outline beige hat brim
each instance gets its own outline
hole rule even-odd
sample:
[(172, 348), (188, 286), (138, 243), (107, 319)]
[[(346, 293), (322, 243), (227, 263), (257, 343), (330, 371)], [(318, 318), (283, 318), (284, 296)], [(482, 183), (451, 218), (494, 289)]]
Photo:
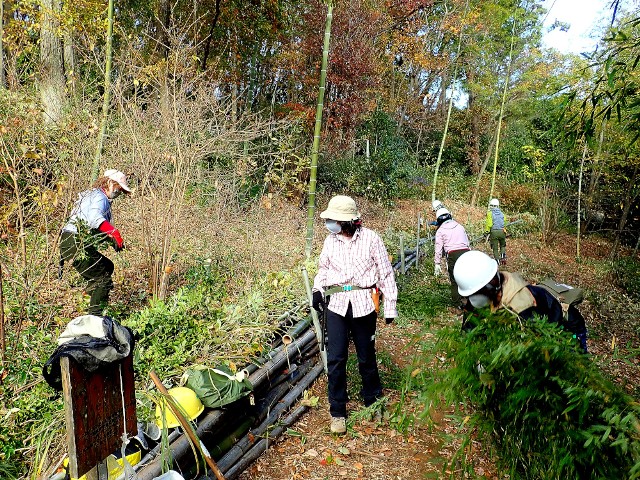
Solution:
[(119, 184), (126, 193), (131, 193), (132, 191), (132, 190), (129, 186), (118, 181), (117, 183)]
[(336, 212), (328, 209), (320, 213), (320, 217), (324, 219), (329, 219), (337, 221), (347, 221), (358, 220), (360, 217), (360, 212), (357, 212), (357, 216), (354, 218), (350, 215), (343, 212)]

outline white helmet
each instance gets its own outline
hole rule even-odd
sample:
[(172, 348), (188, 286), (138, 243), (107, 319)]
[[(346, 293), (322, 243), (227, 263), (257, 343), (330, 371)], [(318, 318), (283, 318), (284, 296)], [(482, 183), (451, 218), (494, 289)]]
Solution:
[(438, 200), (433, 200), (432, 203), (432, 210), (435, 212), (440, 209), (444, 208), (444, 205)]
[(497, 198), (493, 198), (489, 203), (489, 206), (492, 207), (498, 207), (499, 205), (499, 200)]
[(458, 285), (458, 291), (461, 296), (467, 297), (477, 292), (490, 282), (494, 277), (498, 270), (497, 262), (486, 254), (477, 250), (464, 253), (459, 257), (454, 266), (453, 273), (455, 280)]
[(442, 207), (443, 208), (439, 208), (436, 212), (436, 216), (437, 218), (443, 215), (449, 214), (450, 216), (450, 213), (446, 208)]

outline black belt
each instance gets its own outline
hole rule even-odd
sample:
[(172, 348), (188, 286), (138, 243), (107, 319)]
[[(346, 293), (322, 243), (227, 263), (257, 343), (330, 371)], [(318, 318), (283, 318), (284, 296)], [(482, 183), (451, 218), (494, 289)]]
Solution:
[(449, 255), (460, 252), (466, 252), (471, 250), (467, 248), (463, 248), (465, 249), (450, 250), (452, 251), (447, 252), (447, 255)]

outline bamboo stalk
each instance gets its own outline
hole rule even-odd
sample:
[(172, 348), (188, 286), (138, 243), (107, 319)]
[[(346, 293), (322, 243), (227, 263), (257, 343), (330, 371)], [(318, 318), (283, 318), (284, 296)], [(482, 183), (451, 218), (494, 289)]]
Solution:
[(3, 366), (6, 358), (6, 343), (5, 330), (4, 305), (3, 286), (3, 282), (2, 265), (0, 262), (0, 351), (1, 355), (0, 359)]
[(581, 204), (582, 184), (584, 165), (587, 153), (587, 143), (585, 138), (585, 140), (580, 167), (578, 186), (577, 214), (577, 223), (576, 246), (576, 257), (577, 261), (580, 261), (580, 244), (581, 222)]
[(513, 62), (513, 50), (515, 38), (515, 27), (516, 23), (514, 18), (514, 22), (512, 30), (511, 41), (509, 55), (509, 62), (505, 78), (505, 81), (502, 96), (496, 135), (496, 141), (494, 153), (494, 158), (491, 187), (489, 196), (490, 200), (493, 196), (495, 184), (498, 157), (500, 141), (500, 136), (502, 120), (504, 112), (504, 107), (506, 102), (506, 98)]
[(323, 103), (325, 94), (325, 88), (330, 40), (333, 4), (329, 1), (326, 19), (324, 36), (323, 51), (318, 99), (316, 111), (314, 134), (311, 157), (309, 188), (309, 201), (307, 217), (307, 225), (305, 251), (306, 258), (309, 259), (311, 255), (313, 235), (313, 231), (315, 211), (315, 199), (318, 157), (321, 132)]
[(317, 340), (320, 347), (320, 354), (325, 371), (327, 373), (327, 358), (326, 351), (324, 347), (324, 343), (322, 340), (324, 326), (320, 324), (317, 311), (312, 307), (313, 297), (309, 276), (304, 264), (301, 269), (310, 308), (311, 317), (313, 322)]
[(444, 129), (439, 150), (434, 172), (432, 192), (432, 201), (436, 200), (436, 188), (438, 177), (439, 168), (441, 163), (443, 151), (445, 146), (452, 108), (454, 95), (453, 88), (457, 79), (458, 63), (462, 41), (462, 28), (461, 30), (457, 48), (453, 78), (451, 84), (452, 88), (451, 95), (448, 107), (446, 120)]
[(201, 453), (209, 467), (215, 475), (218, 480), (225, 480), (225, 477), (219, 469), (200, 439), (194, 433), (189, 422), (184, 417), (177, 406), (173, 398), (169, 394), (169, 393), (153, 370), (148, 373), (158, 389), (164, 396), (167, 403), (188, 436)]
[(110, 103), (111, 99), (111, 81), (112, 59), (113, 32), (114, 16), (114, 0), (108, 0), (108, 7), (107, 31), (106, 44), (106, 49), (105, 53), (106, 57), (104, 85), (104, 93), (102, 111), (102, 116), (100, 130), (98, 135), (97, 144), (92, 170), (92, 182), (97, 179), (99, 172), (99, 164), (102, 154)]

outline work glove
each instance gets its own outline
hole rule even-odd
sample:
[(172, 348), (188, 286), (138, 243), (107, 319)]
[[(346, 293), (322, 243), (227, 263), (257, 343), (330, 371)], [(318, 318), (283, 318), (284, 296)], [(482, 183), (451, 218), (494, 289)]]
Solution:
[(385, 321), (386, 325), (390, 325), (394, 320), (394, 318), (385, 318)]
[(318, 291), (314, 291), (313, 293), (312, 302), (312, 307), (317, 311), (322, 314), (325, 308), (325, 303), (322, 292)]
[(99, 227), (99, 231), (105, 234), (111, 238), (113, 242), (115, 251), (118, 252), (124, 249), (124, 243), (121, 235), (118, 229), (117, 229), (107, 221), (103, 221)]
[(434, 267), (434, 276), (438, 277), (438, 276), (442, 274), (442, 269), (440, 264), (435, 264)]

